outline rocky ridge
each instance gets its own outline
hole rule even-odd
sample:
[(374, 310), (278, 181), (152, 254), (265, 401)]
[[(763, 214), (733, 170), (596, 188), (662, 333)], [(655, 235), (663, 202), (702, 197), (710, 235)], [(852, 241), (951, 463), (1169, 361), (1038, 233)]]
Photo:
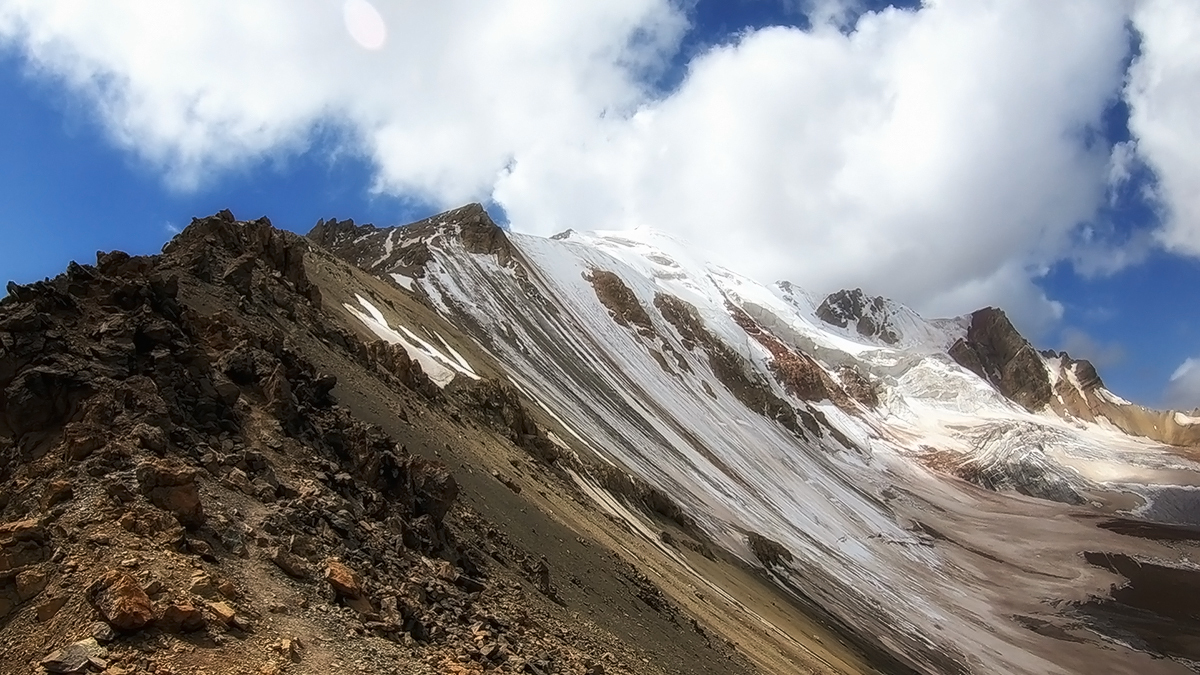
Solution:
[[(0, 308), (0, 474), (0, 616), (0, 672), (174, 673), (179, 672), (324, 672), (345, 668), (366, 672), (658, 672), (602, 629), (568, 632), (553, 610), (562, 579), (543, 587), (544, 603), (534, 603), (537, 558), (460, 501), (460, 484), (445, 463), (411, 453), (390, 434), (338, 402), (339, 376), (323, 371), (306, 354), (330, 353), (399, 403), (398, 415), (477, 420), (539, 462), (553, 462), (552, 447), (511, 388), (490, 380), (449, 393), (435, 387), (403, 349), (363, 341), (331, 320), (305, 266), (314, 254), (306, 240), (273, 228), (267, 220), (239, 222), (228, 211), (194, 222), (156, 257), (132, 257), (119, 252), (98, 254), (96, 265), (74, 265), (56, 279), (10, 289)], [(637, 584), (665, 618), (678, 611), (643, 577)]]

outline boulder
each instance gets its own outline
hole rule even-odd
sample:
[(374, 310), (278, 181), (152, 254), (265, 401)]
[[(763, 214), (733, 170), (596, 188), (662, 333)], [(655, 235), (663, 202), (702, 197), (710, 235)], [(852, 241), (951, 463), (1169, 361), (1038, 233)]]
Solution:
[(154, 619), (154, 614), (149, 597), (133, 577), (123, 572), (113, 570), (108, 572), (90, 585), (86, 594), (88, 600), (113, 627), (125, 631), (132, 631), (144, 627)]
[(107, 667), (107, 650), (94, 639), (90, 638), (72, 644), (54, 652), (42, 660), (40, 664), (48, 673), (82, 673), (91, 669), (102, 670)]
[(356, 599), (362, 597), (363, 591), (359, 578), (351, 569), (337, 560), (328, 562), (325, 572), (325, 579), (338, 594), (348, 598)]
[(136, 471), (137, 479), (142, 491), (154, 505), (172, 513), (183, 526), (190, 528), (198, 527), (204, 523), (205, 516), (196, 479), (197, 471), (193, 468), (181, 466), (161, 460), (153, 460), (139, 464)]

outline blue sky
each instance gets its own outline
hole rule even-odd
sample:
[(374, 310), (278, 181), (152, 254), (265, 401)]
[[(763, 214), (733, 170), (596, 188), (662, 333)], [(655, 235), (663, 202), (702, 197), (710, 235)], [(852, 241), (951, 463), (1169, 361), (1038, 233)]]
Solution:
[[(921, 103), (919, 153), (898, 166), (915, 167), (912, 181), (868, 198), (824, 225), (813, 218), (842, 208), (849, 198), (804, 210), (815, 197), (795, 194), (789, 179), (760, 196), (757, 185), (793, 171), (786, 158), (842, 152), (858, 139), (857, 126), (828, 132), (841, 140), (826, 148), (822, 135), (797, 137), (782, 160), (770, 154), (775, 136), (756, 129), (780, 120), (780, 135), (798, 133), (805, 120), (837, 119), (875, 104), (871, 98), (855, 98), (895, 62), (924, 57), (911, 41), (938, 39), (940, 26), (974, 17), (915, 9), (876, 15), (887, 3), (851, 3), (832, 27), (824, 19), (832, 3), (805, 4), (792, 0), (702, 0), (685, 6), (652, 0), (628, 0), (630, 19), (606, 8), (580, 22), (611, 27), (623, 58), (640, 66), (594, 81), (581, 74), (561, 96), (581, 88), (583, 115), (546, 122), (546, 130), (511, 126), (480, 134), (489, 118), (466, 118), (453, 131), (470, 140), (467, 150), (445, 140), (440, 160), (416, 157), (423, 148), (402, 134), (446, 110), (422, 111), (406, 97), (380, 103), (377, 109), (329, 113), (330, 99), (315, 99), (308, 118), (283, 109), (244, 113), (250, 130), (230, 137), (226, 118), (204, 128), (200, 150), (175, 126), (147, 122), (130, 103), (162, 97), (156, 120), (170, 114), (171, 86), (192, 97), (185, 68), (167, 86), (132, 65), (106, 61), (106, 45), (92, 46), (90, 32), (54, 36), (71, 49), (46, 50), (39, 18), (0, 4), (0, 192), (1, 278), (27, 282), (59, 273), (69, 260), (91, 261), (97, 249), (153, 253), (190, 218), (229, 208), (242, 219), (266, 215), (278, 226), (304, 233), (319, 218), (335, 216), (380, 224), (407, 222), (463, 200), (480, 199), (505, 210), (516, 228), (540, 233), (580, 225), (610, 226), (623, 213), (716, 250), (738, 228), (761, 248), (785, 241), (829, 245), (818, 258), (786, 258), (760, 274), (795, 278), (810, 287), (854, 285), (901, 299), (924, 311), (1004, 305), (1038, 346), (1094, 358), (1111, 390), (1145, 405), (1163, 405), (1173, 372), (1200, 353), (1200, 318), (1193, 289), (1200, 288), (1200, 259), (1187, 243), (1186, 203), (1171, 198), (1171, 178), (1191, 170), (1154, 145), (1156, 133), (1182, 142), (1165, 121), (1141, 119), (1131, 133), (1130, 112), (1141, 100), (1123, 92), (1156, 16), (1091, 16), (1096, 31), (1034, 45), (1035, 37), (1014, 36), (1003, 64), (1040, 49), (1064, 49), (1062, 76), (1078, 82), (1078, 69), (1103, 60), (1093, 87), (1071, 95), (1096, 102), (1084, 111), (1070, 100), (1038, 107), (1081, 139), (1057, 155), (1015, 154), (1002, 146), (1040, 148), (1045, 136), (1019, 137), (1043, 121), (1027, 117), (999, 127), (999, 141), (980, 142), (980, 164), (995, 164), (970, 181), (936, 166), (919, 175), (926, 150), (977, 138), (975, 130), (941, 140), (921, 114), (953, 121), (977, 99), (991, 101), (982, 115), (1005, 115), (1010, 98), (1046, 101), (1058, 83), (1027, 92), (1022, 83), (1039, 77), (1022, 71), (965, 100), (939, 94)], [(689, 123), (706, 139), (728, 132), (730, 146), (715, 146), (703, 159), (750, 167), (785, 162), (724, 204), (710, 204), (712, 213), (754, 213), (745, 224), (687, 229), (670, 221), (674, 201), (658, 206), (654, 195), (684, 195), (711, 180), (736, 192), (739, 174), (705, 175), (648, 190), (603, 178), (622, 171), (632, 148), (652, 134), (663, 147), (688, 146)], [(824, 173), (823, 164), (806, 164), (795, 174), (840, 187), (849, 175), (898, 172), (851, 156)], [(676, 164), (628, 167), (647, 183), (696, 172), (697, 158), (682, 155)], [(1048, 176), (1076, 170), (1082, 177), (1046, 192), (1020, 182), (1020, 176), (1045, 166)], [(889, 89), (901, 110), (907, 86), (927, 72), (919, 64), (897, 72)], [(504, 97), (519, 98), (528, 82), (515, 78), (488, 99), (504, 118)], [(929, 261), (881, 258), (875, 245), (928, 252)], [(1115, 146), (1134, 140), (1139, 154), (1125, 164), (1108, 158)], [(580, 57), (580, 73), (591, 73), (610, 43)], [(543, 159), (555, 148), (584, 137), (559, 164)], [(762, 101), (723, 117), (714, 110), (758, 95)], [(884, 130), (881, 147), (904, 147), (908, 136)], [(599, 166), (554, 183), (569, 163)], [(995, 203), (1022, 221), (1010, 236)], [(388, 105), (418, 108), (401, 119), (387, 119)], [(737, 122), (762, 110), (772, 112), (746, 131)], [(351, 65), (349, 72), (372, 78), (380, 64)], [(112, 83), (124, 79), (146, 90), (136, 98)], [(863, 86), (829, 94), (840, 82), (862, 76)], [(908, 193), (932, 204), (909, 214)], [(495, 163), (457, 171), (491, 152)], [(1029, 16), (1000, 17), (1014, 22), (1043, 20), (1032, 8)], [(1196, 405), (1187, 389), (1169, 402)], [(197, 68), (195, 78), (219, 83), (220, 77)], [(756, 142), (764, 147), (744, 160), (739, 153)], [(729, 266), (754, 276), (756, 271), (732, 259)], [(974, 238), (995, 239), (994, 245), (972, 248)], [(1114, 165), (1129, 178), (1107, 181)], [(779, 208), (760, 212), (756, 204), (773, 200)], [(635, 120), (637, 110), (653, 112), (654, 120)], [(670, 120), (668, 130), (653, 130), (655, 120)], [(965, 202), (942, 214), (940, 202)], [(384, 1), (378, 9), (399, 30)], [(617, 149), (602, 146), (614, 137), (624, 139)], [(415, 148), (413, 160), (394, 159)], [(432, 98), (455, 96), (434, 88)]]

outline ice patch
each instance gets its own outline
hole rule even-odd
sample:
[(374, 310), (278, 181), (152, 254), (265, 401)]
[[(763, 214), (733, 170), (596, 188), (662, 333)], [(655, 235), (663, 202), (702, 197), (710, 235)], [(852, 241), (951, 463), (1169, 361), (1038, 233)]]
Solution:
[(435, 348), (426, 341), (418, 337), (406, 327), (400, 325), (403, 335), (390, 326), (380, 310), (360, 295), (356, 294), (356, 298), (366, 311), (366, 314), (346, 302), (342, 306), (357, 317), (376, 335), (389, 343), (403, 346), (409, 357), (418, 362), (425, 373), (437, 386), (444, 387), (452, 381), (457, 373), (473, 379), (481, 379), (456, 351), (453, 359)]

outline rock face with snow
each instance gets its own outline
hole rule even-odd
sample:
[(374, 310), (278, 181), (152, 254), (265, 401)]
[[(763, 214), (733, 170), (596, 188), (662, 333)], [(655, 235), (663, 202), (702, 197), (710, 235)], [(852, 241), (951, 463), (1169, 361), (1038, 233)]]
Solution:
[(839, 291), (828, 296), (817, 309), (817, 316), (829, 324), (844, 328), (852, 324), (857, 333), (865, 337), (876, 338), (886, 344), (893, 345), (898, 342), (899, 338), (887, 314), (887, 301), (882, 297), (868, 297), (860, 289)]
[[(819, 302), (791, 283), (767, 286), (695, 259), (681, 243), (654, 231), (565, 232), (551, 239), (503, 232), (476, 204), (395, 229), (321, 223), (309, 236), (335, 254), (415, 294), (493, 357), (516, 392), (549, 420), (554, 452), (614, 467), (715, 545), (766, 573), (780, 590), (816, 612), (889, 672), (956, 673), (1179, 672), (1182, 663), (1200, 661), (1200, 648), (1142, 639), (1148, 625), (1172, 635), (1183, 626), (1143, 591), (1158, 581), (1127, 577), (1124, 566), (1094, 563), (1107, 555), (1157, 561), (1162, 577), (1195, 578), (1185, 542), (1174, 548), (1117, 532), (1199, 526), (1200, 419), (1140, 409), (1110, 393), (1089, 363), (1037, 352), (998, 308), (982, 309), (967, 317), (929, 321), (900, 304), (855, 290), (836, 293)], [(436, 338), (393, 325), (369, 300), (345, 308), (383, 339), (404, 349), (443, 388), (473, 377)], [(603, 479), (601, 472), (571, 478), (614, 518), (629, 519), (612, 487), (627, 482)], [(653, 533), (652, 523), (636, 521), (634, 529)]]
[(973, 312), (967, 334), (951, 347), (950, 354), (958, 363), (993, 385), (1005, 396), (1032, 411), (1040, 410), (1049, 401), (1051, 393), (1049, 378), (1036, 350), (1014, 327), (1002, 310), (990, 307)]

